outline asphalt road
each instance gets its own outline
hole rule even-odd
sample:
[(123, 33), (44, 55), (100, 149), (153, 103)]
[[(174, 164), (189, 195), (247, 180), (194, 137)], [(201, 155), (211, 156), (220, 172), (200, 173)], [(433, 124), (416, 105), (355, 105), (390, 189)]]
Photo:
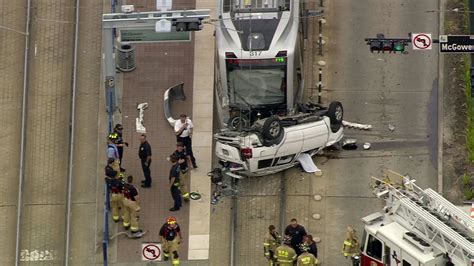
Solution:
[[(346, 120), (374, 125), (372, 131), (345, 130), (345, 136), (351, 138), (356, 138), (359, 144), (359, 149), (354, 151), (343, 151), (337, 154), (335, 159), (326, 160), (322, 158), (317, 159), (324, 173), (323, 177), (315, 182), (313, 190), (324, 196), (320, 204), (311, 210), (322, 214), (317, 231), (322, 241), (319, 245), (320, 257), (325, 265), (349, 265), (340, 252), (346, 226), (351, 225), (358, 229), (360, 238), (363, 226), (359, 219), (383, 207), (382, 201), (373, 197), (368, 186), (370, 175), (380, 176), (383, 170), (387, 168), (416, 178), (419, 186), (437, 188), (436, 160), (437, 142), (437, 91), (438, 55), (436, 46), (430, 51), (412, 51), (410, 46), (407, 50), (410, 54), (371, 54), (363, 38), (374, 37), (378, 33), (384, 33), (386, 37), (405, 38), (409, 32), (438, 34), (438, 14), (423, 12), (427, 10), (438, 9), (438, 1), (412, 1), (341, 0), (329, 2), (326, 11), (328, 23), (324, 26), (324, 33), (328, 38), (328, 65), (323, 78), (327, 81), (325, 98), (343, 102)], [(372, 150), (364, 151), (361, 147), (364, 142), (371, 142)], [(388, 130), (389, 124), (396, 128), (392, 131)]]

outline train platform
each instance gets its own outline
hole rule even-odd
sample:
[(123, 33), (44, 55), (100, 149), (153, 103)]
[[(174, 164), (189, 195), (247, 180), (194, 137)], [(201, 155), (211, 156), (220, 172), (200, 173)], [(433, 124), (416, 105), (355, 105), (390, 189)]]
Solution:
[[(148, 231), (141, 239), (130, 239), (121, 235), (111, 241), (109, 265), (142, 265), (142, 243), (160, 243), (159, 231), (167, 216), (175, 216), (181, 228), (184, 241), (179, 250), (181, 265), (206, 265), (209, 257), (210, 192), (210, 183), (207, 173), (211, 167), (212, 149), (212, 128), (214, 49), (213, 27), (205, 26), (203, 30), (193, 33), (190, 41), (150, 43), (135, 44), (137, 68), (131, 72), (119, 74), (118, 79), (121, 88), (119, 100), (121, 115), (116, 116), (115, 123), (120, 123), (124, 126), (123, 137), (129, 146), (125, 147), (122, 167), (126, 169), (126, 174), (135, 176), (134, 185), (139, 189), (141, 206), (139, 222), (140, 229)], [(203, 197), (198, 200), (193, 200), (189, 203), (183, 203), (181, 210), (174, 212), (168, 211), (173, 205), (168, 183), (169, 170), (171, 165), (167, 158), (176, 148), (176, 138), (173, 129), (165, 118), (163, 105), (164, 93), (168, 88), (184, 82), (185, 101), (176, 101), (171, 104), (171, 115), (177, 119), (181, 113), (187, 114), (192, 120), (194, 125), (193, 142), (193, 150), (198, 167), (191, 172), (190, 185), (191, 191), (199, 192)], [(140, 133), (136, 132), (135, 120), (138, 116), (137, 104), (147, 102), (149, 107), (144, 111), (144, 125), (146, 129), (147, 139), (152, 148), (152, 162), (151, 167), (152, 188), (140, 188), (140, 180), (144, 179), (138, 155)], [(215, 5), (214, 1), (196, 1), (174, 0), (173, 10), (209, 8)], [(155, 10), (155, 1), (128, 0), (127, 4), (133, 4), (136, 10), (145, 11)], [(115, 224), (111, 221), (111, 235), (123, 231), (121, 223)], [(161, 265), (166, 262), (156, 262)]]

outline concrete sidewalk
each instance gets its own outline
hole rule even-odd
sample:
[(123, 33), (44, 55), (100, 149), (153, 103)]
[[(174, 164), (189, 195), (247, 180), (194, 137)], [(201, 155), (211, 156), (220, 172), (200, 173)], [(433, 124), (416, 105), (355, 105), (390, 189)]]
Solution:
[[(158, 232), (166, 217), (172, 215), (176, 217), (182, 230), (184, 241), (180, 248), (181, 260), (202, 260), (191, 262), (184, 261), (181, 265), (207, 265), (209, 245), (210, 193), (210, 183), (207, 174), (211, 164), (212, 144), (212, 116), (213, 76), (214, 59), (208, 55), (214, 53), (213, 27), (206, 26), (204, 30), (193, 33), (191, 42), (169, 42), (136, 44), (137, 69), (132, 72), (122, 74), (123, 86), (121, 105), (122, 117), (115, 122), (121, 122), (124, 127), (124, 138), (130, 145), (124, 149), (123, 167), (127, 170), (126, 174), (135, 175), (134, 183), (141, 194), (140, 228), (150, 231), (141, 239), (134, 240), (120, 237), (110, 243), (116, 250), (110, 260), (112, 265), (144, 265), (141, 261), (141, 244), (145, 242), (159, 242)], [(165, 159), (175, 150), (176, 138), (163, 113), (163, 96), (166, 89), (184, 81), (185, 102), (174, 102), (171, 109), (173, 117), (177, 118), (180, 113), (186, 113), (194, 122), (193, 149), (199, 168), (191, 171), (191, 190), (202, 194), (202, 199), (187, 204), (183, 202), (183, 208), (177, 212), (167, 211), (172, 205), (172, 200), (168, 186), (168, 174), (171, 164)], [(144, 115), (147, 138), (152, 148), (152, 158), (151, 173), (153, 182), (151, 188), (143, 189), (139, 185), (143, 175), (138, 157), (139, 135), (135, 130), (135, 118), (139, 115), (135, 105), (142, 102), (147, 102), (149, 106)], [(155, 2), (134, 0), (122, 4), (134, 4), (136, 9), (140, 11), (155, 10)], [(194, 1), (173, 1), (173, 9), (194, 8)], [(116, 225), (111, 221), (111, 231), (123, 231), (121, 223)], [(202, 5), (207, 8), (215, 4), (210, 1), (199, 1), (198, 8)], [(150, 265), (165, 265), (171, 262), (150, 263)]]

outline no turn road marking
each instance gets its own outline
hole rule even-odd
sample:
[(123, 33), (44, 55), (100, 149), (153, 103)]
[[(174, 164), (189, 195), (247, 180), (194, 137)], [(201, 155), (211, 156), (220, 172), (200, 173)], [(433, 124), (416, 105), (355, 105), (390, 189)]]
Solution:
[(161, 261), (161, 244), (157, 243), (143, 243), (142, 246), (142, 261)]

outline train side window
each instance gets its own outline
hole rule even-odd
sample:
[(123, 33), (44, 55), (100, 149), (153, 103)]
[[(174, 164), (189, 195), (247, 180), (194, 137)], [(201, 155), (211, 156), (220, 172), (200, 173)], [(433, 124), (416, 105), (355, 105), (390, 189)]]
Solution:
[(403, 263), (402, 266), (411, 266), (411, 264), (404, 260), (403, 259)]
[(382, 261), (382, 255), (383, 245), (381, 241), (377, 239), (372, 235), (369, 235), (369, 237), (367, 245), (367, 255), (377, 260)]

